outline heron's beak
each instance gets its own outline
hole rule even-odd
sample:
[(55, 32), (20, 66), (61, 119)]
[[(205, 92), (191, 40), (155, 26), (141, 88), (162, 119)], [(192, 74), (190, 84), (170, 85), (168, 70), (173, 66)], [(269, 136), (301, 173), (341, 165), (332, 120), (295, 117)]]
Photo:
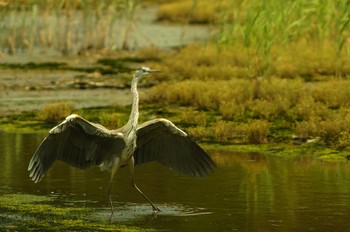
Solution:
[(159, 70), (155, 70), (151, 69), (153, 70), (149, 70), (149, 72), (162, 72)]

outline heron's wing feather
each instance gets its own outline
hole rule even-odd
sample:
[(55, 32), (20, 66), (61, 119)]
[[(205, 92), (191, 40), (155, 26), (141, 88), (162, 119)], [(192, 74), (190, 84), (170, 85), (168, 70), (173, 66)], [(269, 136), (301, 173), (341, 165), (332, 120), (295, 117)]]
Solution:
[(42, 141), (42, 142), (31, 159), (28, 168), (29, 173), (30, 171), (30, 176), (34, 182), (39, 182), (45, 175), (48, 170), (56, 159), (57, 155), (56, 151), (57, 149), (57, 143), (55, 143), (54, 138), (49, 136)]
[(28, 169), (30, 172), (30, 177), (36, 182), (40, 181), (52, 165), (56, 159), (63, 161), (73, 166), (80, 168), (87, 168), (99, 165), (103, 162), (112, 160), (115, 155), (121, 153), (125, 145), (121, 134), (114, 133), (100, 125), (92, 123), (84, 119), (77, 115), (70, 115), (61, 123), (52, 129), (50, 131), (48, 136), (43, 141), (33, 156), (29, 164)]
[(165, 119), (155, 119), (141, 124), (137, 130), (137, 148), (134, 153), (134, 157), (136, 165), (152, 161), (157, 161), (164, 165), (190, 176), (204, 176), (211, 172), (215, 166), (215, 164), (205, 151), (200, 146), (187, 136), (187, 134), (178, 128), (171, 122)]

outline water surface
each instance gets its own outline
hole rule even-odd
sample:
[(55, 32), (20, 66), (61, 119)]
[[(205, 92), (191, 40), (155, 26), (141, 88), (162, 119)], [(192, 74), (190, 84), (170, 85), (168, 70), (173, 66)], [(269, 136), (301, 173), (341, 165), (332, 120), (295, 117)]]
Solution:
[[(136, 167), (136, 181), (145, 194), (162, 210), (156, 217), (152, 213), (151, 208), (132, 187), (128, 168), (121, 169), (116, 175), (113, 196), (116, 212), (112, 223), (143, 228), (170, 231), (347, 231), (350, 225), (349, 219), (350, 211), (350, 163), (326, 163), (310, 158), (285, 158), (254, 153), (250, 154), (210, 151), (219, 168), (211, 175), (201, 179), (187, 177), (156, 164), (152, 163)], [(109, 214), (109, 208), (106, 191), (110, 173), (100, 172), (98, 168), (86, 170), (79, 170), (57, 161), (42, 182), (35, 184), (28, 178), (27, 163), (46, 134), (0, 133), (0, 193), (27, 194), (50, 196), (53, 200), (48, 203), (60, 207), (82, 207), (91, 210), (91, 218), (105, 223)]]

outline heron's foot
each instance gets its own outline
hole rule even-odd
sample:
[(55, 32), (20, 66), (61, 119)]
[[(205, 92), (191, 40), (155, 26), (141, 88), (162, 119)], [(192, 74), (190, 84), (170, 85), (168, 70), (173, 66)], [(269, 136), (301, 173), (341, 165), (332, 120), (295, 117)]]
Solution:
[(112, 223), (113, 221), (113, 217), (114, 213), (113, 210), (109, 216), (109, 223)]
[(111, 199), (110, 202), (110, 210), (111, 208), (110, 218), (112, 218), (114, 214), (114, 210), (113, 205)]
[(153, 213), (156, 214), (162, 211), (157, 207), (153, 205), (152, 207), (153, 209)]
[(114, 214), (114, 209), (112, 203), (113, 202), (110, 202), (111, 210), (111, 212), (109, 216), (109, 221), (111, 224)]
[(114, 210), (113, 205), (111, 192), (112, 186), (112, 181), (110, 181), (109, 187), (107, 192), (108, 194), (109, 204), (110, 202), (111, 213), (110, 218), (112, 218), (114, 213)]

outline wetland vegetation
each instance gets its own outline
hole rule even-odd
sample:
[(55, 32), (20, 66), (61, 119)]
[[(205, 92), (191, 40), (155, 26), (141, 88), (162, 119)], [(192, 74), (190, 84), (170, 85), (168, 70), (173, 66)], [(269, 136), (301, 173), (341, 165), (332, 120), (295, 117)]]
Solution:
[[(133, 0), (84, 1), (76, 0), (15, 0), (0, 2), (0, 97), (5, 99), (13, 93), (21, 96), (11, 101), (11, 110), (5, 100), (0, 101), (0, 130), (8, 132), (46, 132), (72, 112), (110, 128), (116, 128), (126, 123), (130, 111), (128, 90), (131, 75), (135, 67), (145, 65), (163, 71), (141, 83), (141, 109), (140, 122), (161, 116), (167, 118), (183, 129), (208, 150), (216, 154), (223, 150), (227, 151), (261, 153), (284, 157), (299, 157), (314, 156), (318, 159), (334, 161), (344, 161), (349, 158), (350, 146), (350, 4), (348, 0), (287, 1), (281, 0), (260, 1), (256, 0), (221, 1), (201, 0), (149, 0), (145, 1)], [(102, 223), (97, 219), (86, 220), (90, 212), (86, 208), (58, 207), (49, 204), (52, 198), (27, 194), (16, 194), (1, 190), (0, 205), (0, 221), (6, 230), (89, 230), (94, 231), (125, 230), (136, 231), (144, 229)], [(184, 44), (179, 42), (176, 47), (151, 41), (164, 35), (158, 30), (153, 31), (154, 36), (147, 36), (143, 27), (144, 23), (165, 26), (175, 26), (185, 32), (199, 25), (211, 29), (211, 36), (197, 35), (203, 40)], [(258, 173), (249, 177), (248, 185), (259, 182), (259, 175), (271, 187), (263, 193), (270, 191), (274, 186), (266, 167), (255, 170), (250, 163), (240, 160), (240, 165), (245, 165)], [(83, 93), (107, 89), (112, 91), (95, 93), (107, 96), (95, 104), (82, 104), (77, 96)], [(230, 162), (236, 164), (231, 156), (215, 155), (215, 161), (223, 167)], [(332, 165), (332, 174), (322, 174), (324, 179), (334, 183), (341, 177)], [(35, 97), (28, 100), (34, 107), (21, 103), (24, 97), (36, 93)], [(342, 167), (344, 176), (348, 177), (348, 168)], [(276, 165), (272, 168), (271, 174), (281, 164), (275, 160)], [(273, 201), (278, 192), (267, 197)], [(97, 101), (96, 95), (91, 95), (90, 100)], [(341, 184), (344, 195), (348, 189)], [(115, 102), (106, 101), (110, 98), (116, 98)], [(52, 91), (51, 99), (44, 101)], [(320, 172), (317, 166), (312, 174)], [(147, 41), (143, 43), (133, 37)], [(289, 174), (295, 169), (289, 167)], [(247, 183), (237, 183), (241, 187)], [(255, 192), (250, 197), (260, 195)]]
[[(104, 52), (103, 58), (97, 58), (87, 67), (75, 67), (62, 62), (30, 63), (1, 63), (2, 69), (41, 70), (73, 70), (81, 73), (77, 86), (82, 88), (111, 87), (117, 86), (85, 81), (93, 74), (105, 77), (118, 76), (119, 88), (127, 87), (131, 68), (141, 64), (145, 64), (162, 70), (162, 73), (145, 82), (145, 86), (152, 87), (145, 90), (141, 99), (143, 107), (149, 109), (145, 117), (170, 116), (174, 121), (183, 125), (192, 136), (201, 141), (237, 144), (304, 144), (308, 141), (326, 148), (332, 148), (336, 152), (347, 151), (350, 144), (350, 113), (349, 108), (350, 90), (350, 7), (348, 1), (334, 1), (330, 0), (309, 2), (299, 1), (282, 1), (276, 0), (263, 3), (259, 1), (191, 1), (187, 0), (179, 1), (157, 2), (149, 1), (144, 5), (139, 1), (107, 1), (99, 5), (97, 1), (61, 1), (59, 5), (53, 4), (49, 1), (27, 1), (25, 7), (15, 1), (0, 7), (2, 17), (15, 24), (2, 24), (3, 30), (10, 30), (2, 35), (1, 49), (5, 53), (15, 54), (23, 51), (21, 43), (29, 36), (31, 43), (27, 46), (39, 48), (45, 52), (48, 44), (57, 44), (56, 51), (75, 50), (69, 48), (79, 36), (72, 37), (71, 17), (77, 17), (76, 26), (85, 25), (86, 31), (81, 42), (85, 45), (76, 50), (87, 49), (86, 40), (100, 44), (92, 46), (97, 53)], [(159, 5), (156, 19), (160, 22), (194, 24), (206, 24), (219, 30), (210, 41), (190, 45), (171, 51), (163, 51), (156, 47), (143, 48), (135, 52), (117, 52), (113, 46), (105, 43), (111, 35), (109, 28), (120, 18), (137, 24), (136, 11), (148, 7), (155, 7), (155, 3)], [(61, 102), (43, 106), (41, 111), (34, 113), (34, 120), (53, 122), (57, 122), (66, 116), (68, 112), (75, 112), (73, 103)], [(59, 39), (52, 27), (59, 28), (56, 24), (48, 23), (44, 26), (35, 24), (29, 27), (21, 20), (13, 21), (13, 15), (18, 15), (24, 19), (30, 18), (34, 19), (40, 14), (50, 17), (61, 14), (66, 24), (65, 39)], [(121, 113), (102, 113), (100, 117), (92, 116), (99, 122), (107, 126), (117, 126), (123, 123), (128, 112), (124, 110), (125, 115)], [(48, 42), (48, 35), (53, 39), (67, 42), (60, 45), (55, 41)], [(11, 122), (11, 117), (1, 119), (4, 124)], [(100, 40), (92, 38), (93, 35), (99, 35)], [(94, 28), (102, 30), (103, 34), (98, 33)], [(18, 46), (11, 48), (10, 43)], [(26, 52), (31, 53), (27, 47)]]

